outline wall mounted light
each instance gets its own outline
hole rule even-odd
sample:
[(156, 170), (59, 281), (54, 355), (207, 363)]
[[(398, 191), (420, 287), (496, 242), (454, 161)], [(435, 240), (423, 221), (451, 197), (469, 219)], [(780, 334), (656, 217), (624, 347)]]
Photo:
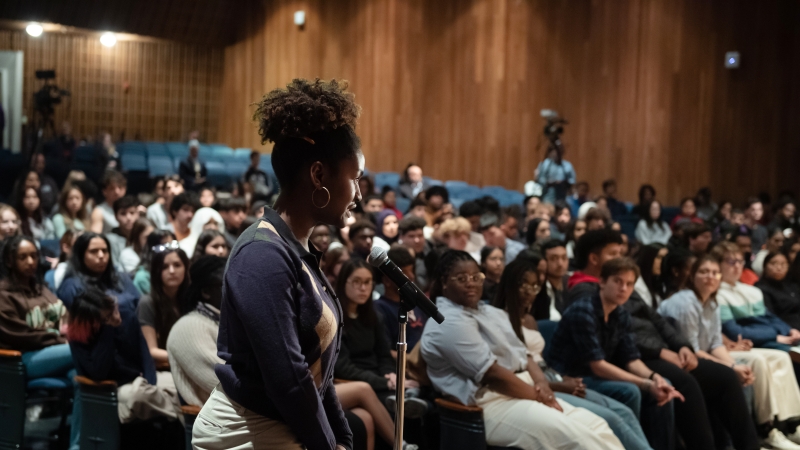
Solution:
[(100, 40), (101, 44), (107, 47), (112, 47), (116, 44), (117, 40), (115, 34), (110, 32), (105, 32), (100, 38)]
[(732, 69), (739, 68), (741, 63), (740, 58), (740, 53), (736, 51), (729, 51), (731, 52), (726, 52), (725, 57), (725, 68)]
[(299, 10), (301, 11), (296, 11), (294, 14), (294, 24), (299, 27), (303, 27), (305, 24), (305, 11)]
[(33, 22), (26, 27), (26, 31), (30, 36), (34, 37), (38, 37), (42, 35), (43, 31), (43, 27), (39, 23)]

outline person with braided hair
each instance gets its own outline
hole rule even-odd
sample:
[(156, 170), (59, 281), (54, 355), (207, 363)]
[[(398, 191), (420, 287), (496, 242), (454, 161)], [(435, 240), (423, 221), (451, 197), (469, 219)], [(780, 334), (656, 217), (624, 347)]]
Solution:
[(343, 316), (340, 302), (319, 266), (322, 254), (308, 241), (313, 228), (319, 224), (343, 227), (362, 197), (358, 183), (364, 172), (364, 158), (355, 129), (360, 110), (345, 82), (295, 79), (284, 88), (271, 91), (258, 103), (254, 116), (263, 142), (273, 141), (272, 165), (281, 188), (273, 209), (266, 208), (263, 216), (240, 235), (233, 247), (223, 281), (217, 353), (224, 362), (214, 369), (220, 384), (213, 390), (194, 423), (192, 443), (195, 449), (266, 448), (275, 449), (352, 450), (354, 440), (333, 385), (333, 367), (341, 346)]

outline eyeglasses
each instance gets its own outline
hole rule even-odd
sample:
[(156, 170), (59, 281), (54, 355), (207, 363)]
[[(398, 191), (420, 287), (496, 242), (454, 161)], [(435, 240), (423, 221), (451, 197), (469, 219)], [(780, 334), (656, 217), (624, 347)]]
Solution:
[(174, 240), (166, 244), (162, 244), (154, 246), (151, 249), (153, 253), (160, 253), (171, 250), (176, 250), (180, 248), (179, 244), (177, 240)]
[(538, 293), (541, 287), (540, 284), (521, 283), (523, 284), (520, 284), (520, 289), (533, 292), (534, 293)]
[(699, 271), (698, 270), (697, 275), (701, 277), (709, 277), (713, 278), (720, 279), (722, 278), (722, 274), (720, 272), (714, 271)]
[(745, 262), (744, 259), (725, 258), (724, 262), (730, 265), (736, 265), (743, 266)]
[(456, 276), (450, 277), (450, 280), (456, 281), (461, 284), (465, 284), (470, 281), (476, 283), (482, 283), (485, 279), (485, 274), (481, 273), (477, 273), (472, 275), (463, 274)]
[(373, 280), (366, 280), (354, 279), (347, 281), (349, 282), (347, 283), (356, 288), (363, 288), (361, 287), (371, 288), (373, 284)]

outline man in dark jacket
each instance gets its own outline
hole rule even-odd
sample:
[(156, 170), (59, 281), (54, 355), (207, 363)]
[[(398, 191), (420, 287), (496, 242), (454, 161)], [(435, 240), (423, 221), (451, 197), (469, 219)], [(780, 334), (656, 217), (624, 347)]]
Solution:
[(207, 170), (205, 165), (199, 158), (199, 143), (195, 140), (189, 142), (189, 153), (188, 158), (180, 162), (179, 169), (179, 175), (183, 181), (185, 189), (192, 191), (196, 191), (206, 184)]
[[(634, 334), (636, 346), (645, 365), (668, 380), (685, 398), (685, 402), (675, 402), (675, 425), (689, 449), (714, 448), (715, 436), (720, 439), (727, 433), (718, 421), (712, 426), (707, 410), (707, 405), (717, 411), (729, 412), (745, 401), (737, 375), (732, 369), (706, 359), (698, 359), (692, 350), (691, 344), (663, 317), (650, 308), (635, 290), (622, 308), (629, 312), (631, 320), (630, 330)], [(609, 230), (596, 230), (588, 232), (577, 241), (575, 259), (579, 269), (570, 279), (565, 299), (570, 304), (580, 299), (593, 297), (600, 292), (599, 277), (603, 264), (618, 254), (621, 241), (619, 233)]]

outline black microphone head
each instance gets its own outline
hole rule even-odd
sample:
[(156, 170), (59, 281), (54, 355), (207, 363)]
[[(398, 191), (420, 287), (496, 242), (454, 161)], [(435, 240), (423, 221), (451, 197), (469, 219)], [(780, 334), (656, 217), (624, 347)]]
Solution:
[(378, 267), (384, 263), (388, 260), (388, 255), (385, 249), (376, 246), (372, 248), (370, 254), (367, 258), (367, 262), (373, 266)]

